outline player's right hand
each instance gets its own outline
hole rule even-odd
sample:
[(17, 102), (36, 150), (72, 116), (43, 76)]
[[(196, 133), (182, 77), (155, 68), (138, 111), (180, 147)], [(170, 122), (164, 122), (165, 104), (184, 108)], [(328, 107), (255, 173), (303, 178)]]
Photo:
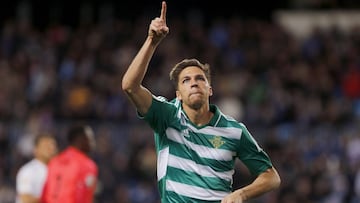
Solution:
[(161, 14), (160, 17), (157, 17), (151, 21), (151, 25), (150, 23), (148, 34), (150, 38), (152, 38), (153, 43), (157, 44), (169, 33), (169, 29), (167, 26), (166, 21), (166, 17), (167, 5), (165, 1), (163, 1), (162, 4)]

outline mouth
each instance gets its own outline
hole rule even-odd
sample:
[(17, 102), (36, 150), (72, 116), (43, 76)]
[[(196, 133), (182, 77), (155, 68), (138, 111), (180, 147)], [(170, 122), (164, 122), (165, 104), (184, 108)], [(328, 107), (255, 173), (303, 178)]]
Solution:
[(195, 95), (202, 95), (202, 93), (200, 92), (193, 92), (195, 93), (190, 93), (190, 96)]

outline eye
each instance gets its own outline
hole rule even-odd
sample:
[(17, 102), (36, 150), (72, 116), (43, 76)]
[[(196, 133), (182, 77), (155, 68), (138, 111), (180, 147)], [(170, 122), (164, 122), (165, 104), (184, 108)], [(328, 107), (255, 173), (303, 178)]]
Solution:
[(205, 81), (205, 77), (201, 75), (200, 75), (196, 77), (196, 81), (197, 80)]
[(186, 78), (182, 80), (183, 85), (184, 84), (189, 82), (191, 80), (188, 78)]

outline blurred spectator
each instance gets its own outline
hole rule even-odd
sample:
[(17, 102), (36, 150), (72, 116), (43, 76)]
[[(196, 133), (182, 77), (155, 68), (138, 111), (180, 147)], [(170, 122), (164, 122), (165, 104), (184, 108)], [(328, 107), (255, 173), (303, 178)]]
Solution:
[(16, 186), (17, 196), (16, 203), (40, 203), (41, 194), (42, 194), (45, 182), (47, 175), (47, 165), (51, 158), (56, 155), (57, 151), (57, 144), (55, 139), (51, 134), (42, 133), (37, 136), (34, 141), (34, 145), (33, 154), (34, 158), (21, 167), (18, 172), (16, 178)]
[(360, 97), (360, 67), (357, 67), (357, 65), (351, 65), (345, 73), (342, 79), (342, 86), (344, 94), (347, 98), (354, 99), (359, 99)]
[(98, 176), (98, 166), (89, 156), (91, 152), (95, 149), (95, 140), (92, 128), (90, 126), (82, 124), (75, 124), (70, 126), (67, 135), (68, 144), (66, 148), (53, 158), (51, 160), (48, 165), (48, 173), (40, 202), (51, 203), (60, 202), (77, 203), (75, 202), (91, 203), (95, 200), (95, 190), (97, 186)]

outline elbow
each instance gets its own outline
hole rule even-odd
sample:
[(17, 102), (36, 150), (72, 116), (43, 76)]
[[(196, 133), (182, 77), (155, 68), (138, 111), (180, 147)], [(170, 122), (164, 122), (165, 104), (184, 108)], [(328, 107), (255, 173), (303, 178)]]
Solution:
[(277, 174), (276, 170), (274, 174), (271, 183), (272, 181), (271, 187), (272, 189), (276, 189), (280, 187), (281, 183), (281, 179), (278, 173)]
[(281, 183), (281, 179), (279, 175), (277, 174), (274, 178), (273, 184), (273, 188), (276, 189), (280, 187)]
[(281, 183), (281, 179), (276, 169), (274, 168), (270, 168), (265, 172), (263, 177), (266, 177), (263, 179), (265, 182), (265, 184), (268, 192), (269, 191), (275, 190), (279, 188)]
[(130, 86), (129, 82), (123, 80), (122, 83), (122, 90), (125, 92), (127, 92), (131, 91), (131, 84)]
[(122, 83), (122, 90), (127, 94), (132, 94), (130, 93), (134, 92), (135, 87), (134, 89), (134, 87), (135, 85), (129, 81), (125, 80), (123, 80)]

